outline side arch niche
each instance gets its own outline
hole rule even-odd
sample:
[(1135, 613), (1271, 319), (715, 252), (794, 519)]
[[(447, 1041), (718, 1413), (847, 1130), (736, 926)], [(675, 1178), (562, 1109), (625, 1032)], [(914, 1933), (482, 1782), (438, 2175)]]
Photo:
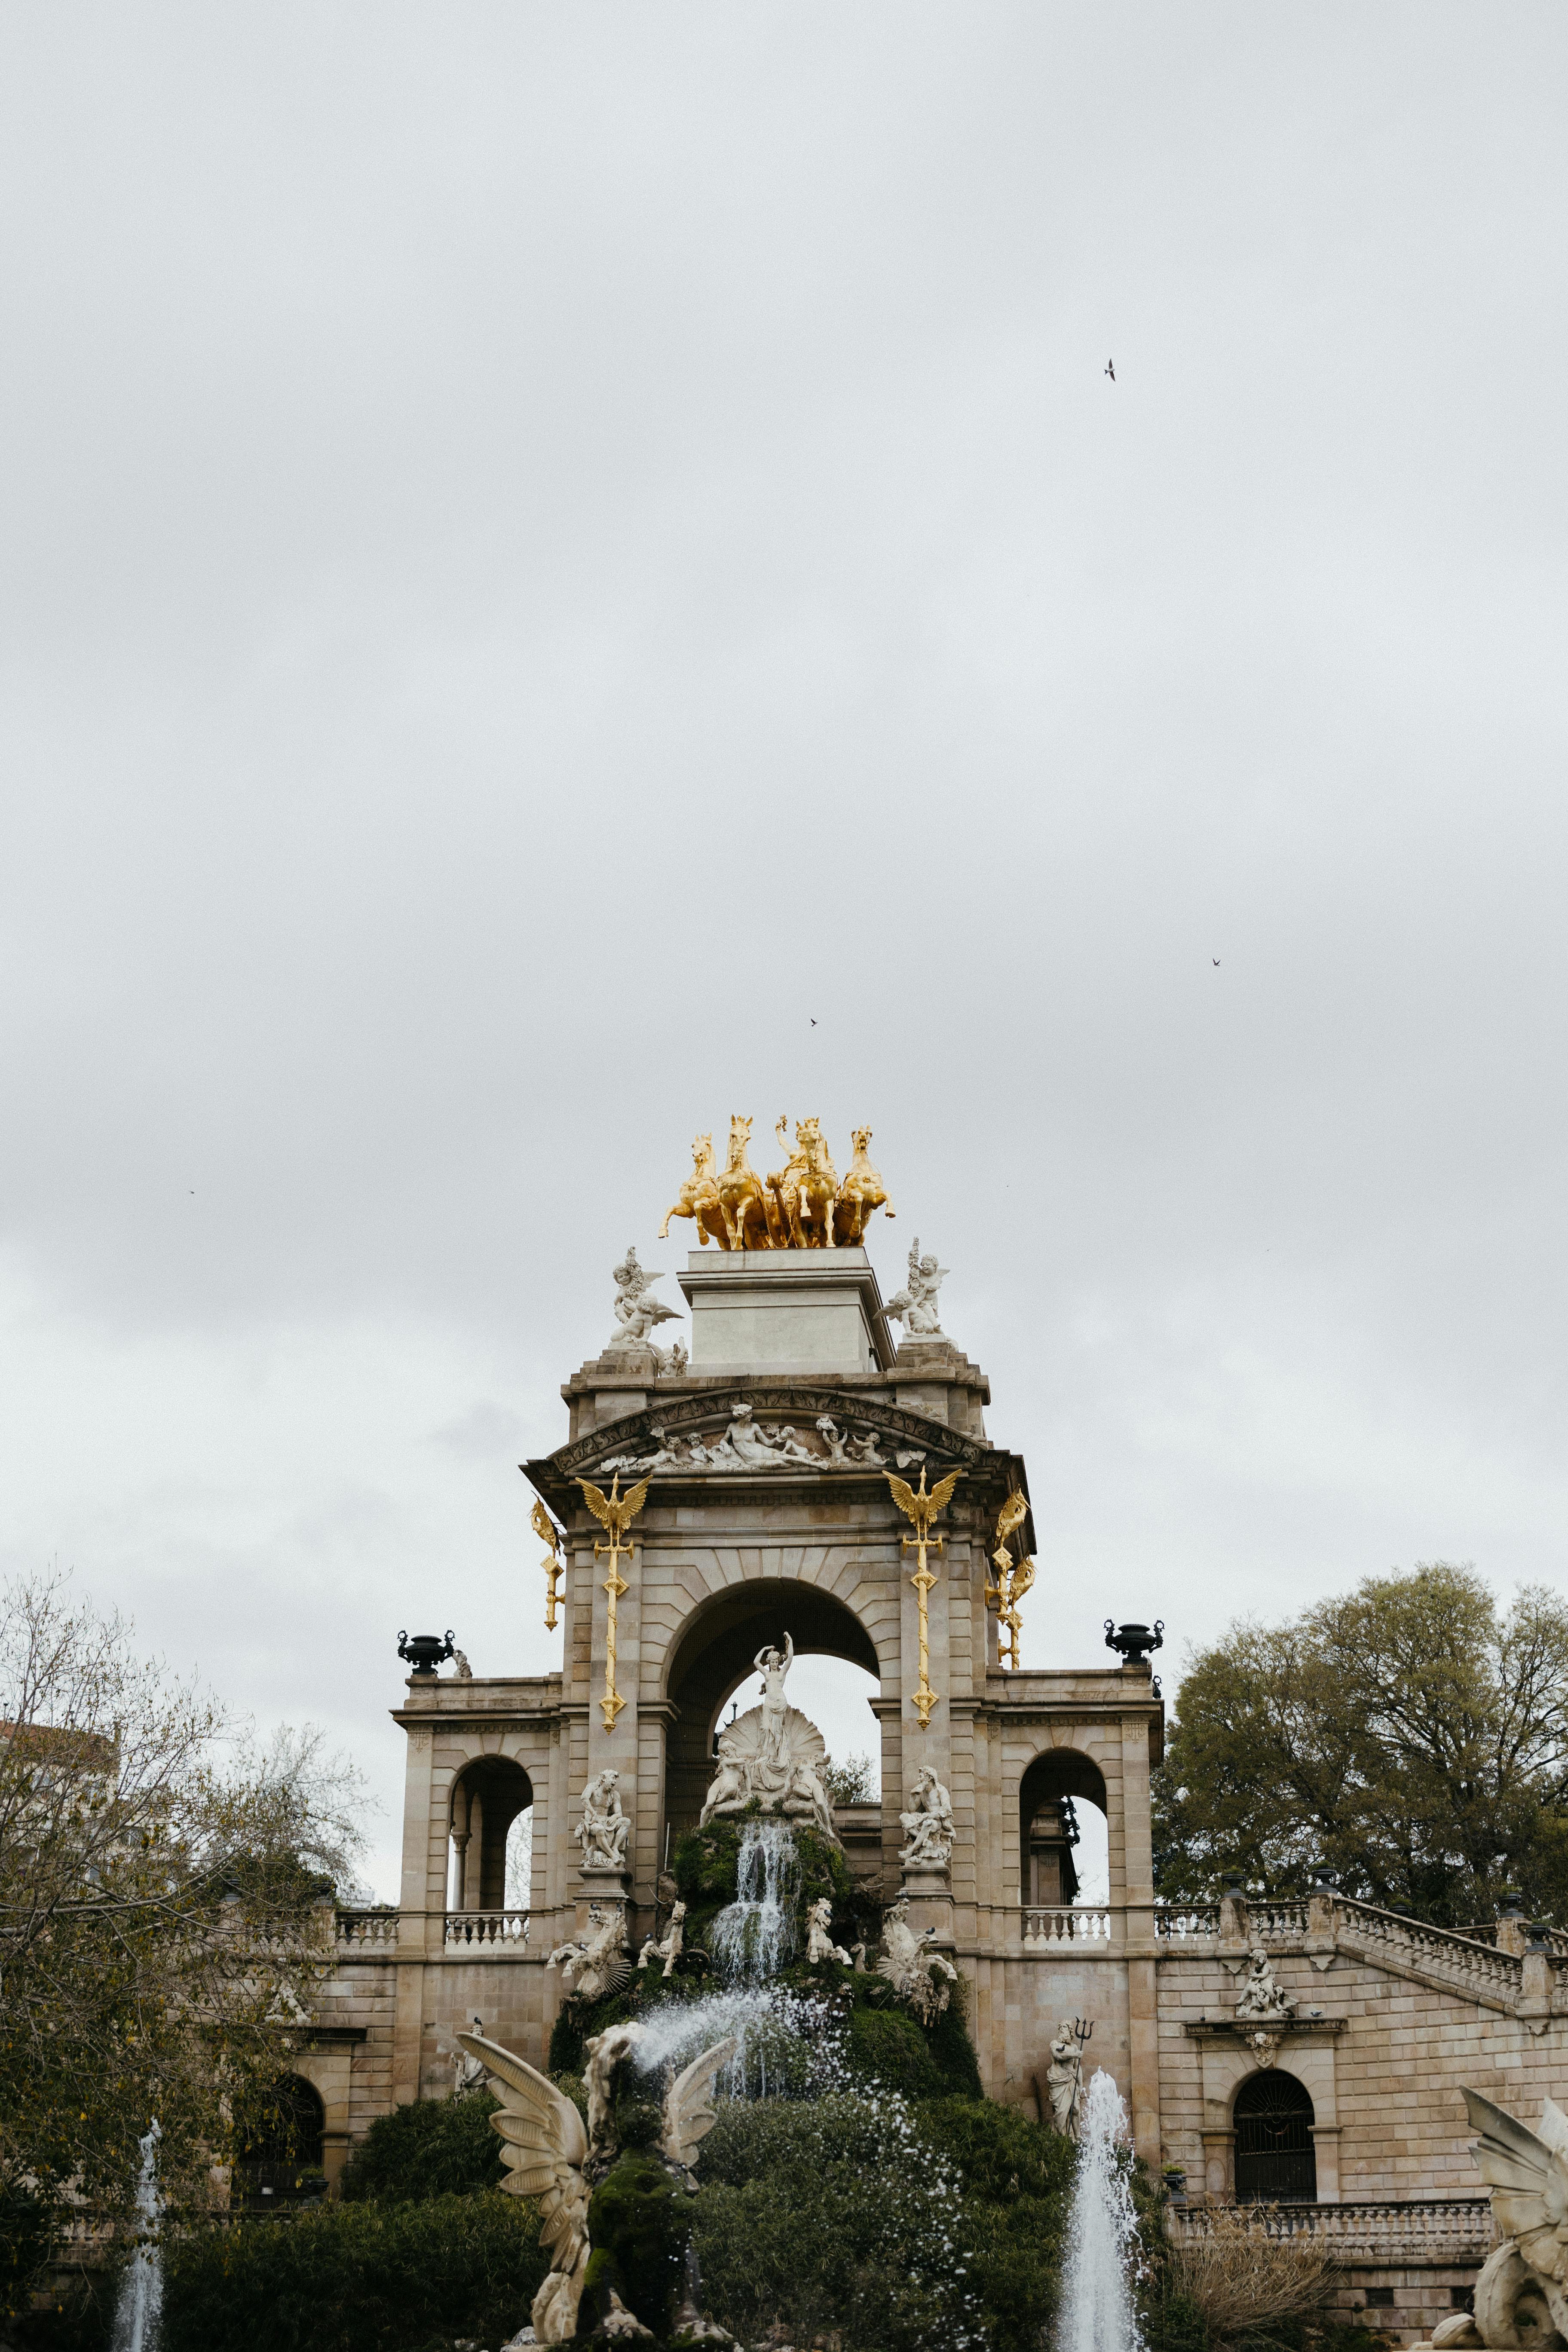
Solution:
[(312, 2200), (321, 2193), (326, 2110), (317, 2085), (300, 2074), (287, 2074), (262, 2095), (252, 2113), (237, 2116), (239, 2146), (235, 2171), (240, 2203), (247, 2210), (263, 2212)]
[[(457, 1774), (451, 1787), (449, 1826), (451, 1856), (447, 1906), (455, 1912), (500, 1911), (507, 1906), (508, 1839), (533, 1806), (533, 1789), (527, 1772), (512, 1759), (494, 1754), (470, 1759)], [(528, 1907), (526, 1895), (518, 1907)]]
[(1305, 2085), (1295, 2075), (1275, 2067), (1250, 2074), (1237, 2088), (1232, 2109), (1235, 2137), (1235, 2194), (1237, 2202), (1317, 2201), (1318, 2190), (1313, 2130), (1315, 2105)]
[(678, 1840), (696, 1825), (714, 1770), (713, 1748), (721, 1709), (754, 1672), (756, 1654), (764, 1646), (781, 1646), (787, 1633), (797, 1656), (824, 1655), (845, 1659), (882, 1681), (881, 1666), (875, 1645), (860, 1620), (847, 1604), (815, 1586), (794, 1580), (751, 1580), (713, 1596), (692, 1612), (670, 1650), (665, 1692), (672, 1710), (667, 1745), (665, 1811), (672, 1839)]
[(1078, 1851), (1080, 1831), (1075, 1806), (1081, 1801), (1094, 1805), (1109, 1822), (1108, 1792), (1103, 1774), (1091, 1758), (1072, 1748), (1057, 1747), (1039, 1753), (1024, 1771), (1019, 1790), (1020, 1902), (1026, 1906), (1071, 1906), (1079, 1889)]

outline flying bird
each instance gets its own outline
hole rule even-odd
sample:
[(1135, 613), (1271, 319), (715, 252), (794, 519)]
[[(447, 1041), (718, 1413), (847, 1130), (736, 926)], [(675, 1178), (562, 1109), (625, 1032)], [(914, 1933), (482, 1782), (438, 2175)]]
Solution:
[(1112, 382), (1116, 381), (1113, 361), (1109, 361), (1104, 372)]
[(810, 1016), (810, 1025), (818, 1025), (815, 1016)]
[(1219, 968), (1221, 960), (1217, 958), (1213, 958), (1212, 961), (1215, 968)]

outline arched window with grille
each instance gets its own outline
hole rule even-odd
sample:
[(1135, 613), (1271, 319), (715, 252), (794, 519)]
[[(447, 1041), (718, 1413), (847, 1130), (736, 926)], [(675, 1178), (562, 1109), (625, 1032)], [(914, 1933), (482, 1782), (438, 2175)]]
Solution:
[(1238, 2201), (1315, 2201), (1317, 2194), (1314, 2144), (1310, 2134), (1315, 2114), (1310, 2094), (1295, 2077), (1274, 2068), (1254, 2074), (1238, 2088), (1234, 2104), (1236, 2197)]

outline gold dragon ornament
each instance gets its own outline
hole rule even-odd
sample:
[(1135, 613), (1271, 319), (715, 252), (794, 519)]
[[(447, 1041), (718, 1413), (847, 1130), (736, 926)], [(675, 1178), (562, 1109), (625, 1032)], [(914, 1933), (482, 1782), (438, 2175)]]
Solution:
[(619, 1473), (616, 1473), (609, 1496), (589, 1480), (578, 1478), (590, 1509), (608, 1532), (608, 1544), (595, 1541), (595, 1556), (607, 1555), (608, 1573), (602, 1588), (607, 1595), (605, 1685), (600, 1703), (605, 1729), (613, 1731), (619, 1712), (626, 1704), (616, 1689), (617, 1601), (630, 1587), (619, 1574), (619, 1563), (623, 1553), (629, 1559), (634, 1546), (626, 1538), (629, 1523), (644, 1507), (650, 1482), (645, 1478), (623, 1498), (618, 1495)]
[[(816, 1117), (795, 1122), (795, 1146), (784, 1166), (763, 1180), (751, 1166), (748, 1154), (752, 1118), (732, 1114), (725, 1163), (718, 1165), (711, 1133), (698, 1135), (693, 1143), (693, 1172), (665, 1215), (658, 1238), (666, 1238), (673, 1218), (693, 1220), (700, 1246), (713, 1239), (724, 1251), (852, 1246), (862, 1243), (869, 1220), (879, 1206), (894, 1217), (880, 1176), (868, 1159), (869, 1127), (852, 1129), (853, 1157), (846, 1176), (840, 1181)], [(784, 1145), (788, 1117), (781, 1117), (774, 1130)]]
[(927, 1495), (923, 1463), (918, 1492), (891, 1472), (886, 1474), (894, 1501), (915, 1526), (915, 1536), (901, 1539), (903, 1549), (917, 1549), (918, 1569), (910, 1580), (918, 1595), (920, 1686), (910, 1696), (922, 1728), (928, 1727), (931, 1714), (940, 1696), (929, 1684), (929, 1645), (928, 1595), (937, 1580), (927, 1566), (927, 1549), (943, 1549), (945, 1538), (931, 1532), (935, 1520), (949, 1502), (963, 1473), (953, 1470)]
[(1021, 1525), (1028, 1511), (1027, 1498), (1017, 1490), (1005, 1503), (997, 1521), (993, 1559), (999, 1573), (996, 1584), (985, 1584), (984, 1596), (987, 1605), (994, 1609), (1005, 1630), (998, 1663), (1006, 1670), (1016, 1670), (1019, 1664), (1019, 1636), (1021, 1622), (1018, 1605), (1036, 1580), (1033, 1558), (1026, 1557), (1014, 1563), (1007, 1539)]
[(531, 1524), (536, 1534), (549, 1548), (542, 1563), (548, 1579), (545, 1622), (546, 1630), (553, 1631), (557, 1623), (558, 1587), (563, 1566), (559, 1549), (560, 1534), (541, 1499), (535, 1499), (531, 1515)]

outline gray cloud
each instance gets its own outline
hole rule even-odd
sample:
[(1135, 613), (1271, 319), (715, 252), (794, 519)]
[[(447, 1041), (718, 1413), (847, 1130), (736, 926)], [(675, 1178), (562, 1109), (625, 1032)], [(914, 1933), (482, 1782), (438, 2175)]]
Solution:
[(1038, 1659), (1083, 1656), (1104, 1613), (1159, 1611), (1190, 1637), (1418, 1555), (1469, 1556), (1500, 1579), (1562, 1574), (1564, 466), (1563, 21), (1549, 8), (1360, 10), (691, 7), (622, 12), (84, 8), (0, 26), (0, 262), (7, 314), (0, 672), (10, 786), (0, 812), (5, 1099), (6, 1561), (58, 1557), (249, 1706), (331, 1720), (396, 1796), (389, 1630), (423, 1612), (500, 1664), (544, 1660), (519, 1458), (563, 1433), (555, 1384), (606, 1335), (607, 1268), (634, 1234), (646, 1259), (693, 1132), (740, 1108), (869, 1121), (900, 1218), (875, 1244), (889, 1287), (914, 1230), (941, 1244), (955, 1332), (994, 1377), (993, 1432), (1028, 1451), (1045, 1549), (1028, 1640)]

